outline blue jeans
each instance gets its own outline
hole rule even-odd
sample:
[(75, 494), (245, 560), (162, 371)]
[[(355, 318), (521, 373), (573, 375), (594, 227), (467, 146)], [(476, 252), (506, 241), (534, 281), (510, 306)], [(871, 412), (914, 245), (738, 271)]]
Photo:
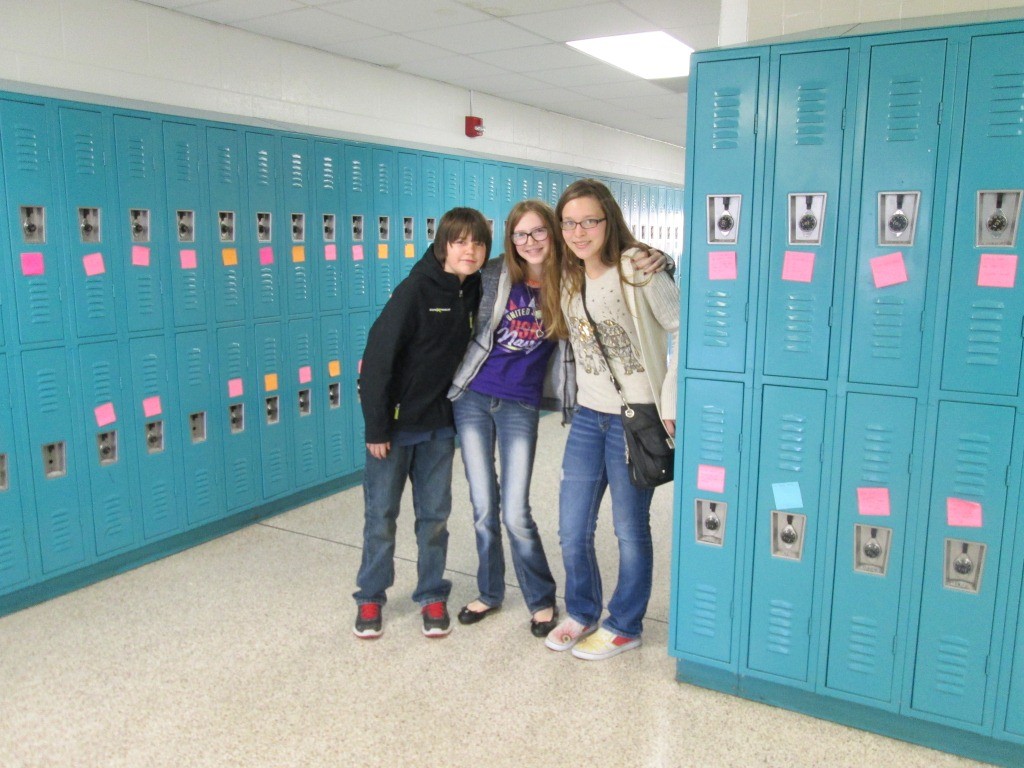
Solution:
[(566, 603), (569, 616), (584, 625), (594, 625), (601, 617), (603, 605), (602, 585), (594, 544), (599, 507), (606, 488), (611, 487), (613, 526), (618, 542), (620, 560), (617, 586), (608, 605), (609, 615), (602, 625), (609, 631), (628, 638), (637, 638), (642, 634), (644, 617), (652, 589), (653, 549), (650, 525), (650, 507), (654, 490), (636, 488), (631, 484), (625, 459), (625, 446), (621, 418), (618, 414), (607, 414), (580, 407), (572, 422), (563, 458), (559, 505), (560, 511), (559, 533), (566, 574)]
[[(526, 404), (468, 391), (452, 403), (472, 502), (479, 563), (477, 575), (480, 601), (489, 606), (501, 606), (505, 592), (505, 564), (501, 533), (501, 521), (508, 532), (514, 569), (530, 613), (555, 605), (555, 585), (537, 528), (531, 514), (529, 495), (537, 438), (539, 409)], [(500, 452), (501, 475), (500, 482), (495, 469), (495, 444)]]
[(385, 459), (375, 459), (367, 450), (363, 484), (365, 508), (362, 561), (357, 578), (358, 589), (353, 596), (358, 604), (371, 602), (386, 603), (386, 590), (394, 584), (394, 557), (397, 520), (406, 477), (412, 481), (415, 528), (418, 550), (417, 566), (418, 578), (413, 600), (422, 605), (447, 600), (453, 584), (443, 577), (446, 564), (448, 535), (447, 522), (451, 509), (451, 485), (454, 450), (454, 437), (427, 440), (410, 446), (393, 446)]

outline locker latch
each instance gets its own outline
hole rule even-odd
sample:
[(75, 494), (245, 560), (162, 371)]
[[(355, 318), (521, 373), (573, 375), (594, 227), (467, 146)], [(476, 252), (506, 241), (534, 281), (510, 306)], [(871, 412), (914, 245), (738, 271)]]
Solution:
[(98, 461), (101, 466), (106, 466), (111, 465), (117, 462), (117, 432), (116, 431), (102, 432), (97, 434), (97, 443)]
[(860, 524), (856, 524), (854, 534), (854, 570), (858, 572), (882, 576), (886, 575), (888, 567), (893, 529)]
[(311, 392), (309, 388), (305, 389), (299, 390), (298, 395), (298, 405), (299, 415), (303, 417), (311, 414)]
[(44, 476), (47, 479), (53, 479), (63, 477), (67, 475), (66, 454), (66, 445), (64, 441), (42, 445), (42, 449)]
[(291, 213), (292, 229), (292, 242), (300, 243), (305, 241), (305, 214), (301, 213)]
[(236, 434), (244, 432), (245, 427), (244, 420), (244, 403), (235, 403), (229, 405), (229, 426), (232, 434)]
[(1021, 209), (1021, 201), (1024, 190), (984, 190), (978, 192), (976, 221), (977, 225), (976, 246), (1015, 247)]
[(827, 195), (823, 193), (798, 193), (789, 195), (789, 245), (813, 245), (821, 243)]
[(323, 234), (324, 242), (330, 243), (335, 241), (336, 223), (336, 219), (335, 214), (323, 214)]
[(982, 543), (956, 539), (945, 539), (944, 575), (944, 588), (974, 593), (978, 593), (980, 589), (986, 553), (986, 545)]
[(195, 241), (194, 231), (195, 221), (195, 215), (193, 210), (177, 210), (177, 237), (179, 242), (187, 243), (191, 243)]
[(45, 243), (46, 239), (45, 230), (45, 208), (41, 206), (20, 206), (21, 225), (23, 236), (23, 241), (28, 244), (40, 244)]
[(189, 414), (189, 424), (191, 440), (193, 444), (205, 442), (207, 438), (207, 415), (205, 411)]
[(695, 500), (695, 517), (696, 541), (720, 547), (724, 545), (725, 527), (728, 508), (727, 503), (699, 498)]
[(130, 240), (134, 243), (141, 243), (150, 242), (151, 237), (150, 218), (150, 211), (147, 209), (130, 209), (129, 214)]
[(220, 242), (234, 242), (235, 238), (235, 211), (218, 211), (219, 235)]
[(276, 394), (268, 397), (265, 400), (265, 418), (266, 424), (270, 425), (279, 423), (280, 419), (279, 398)]
[(428, 217), (426, 220), (426, 238), (429, 242), (433, 242), (436, 232), (436, 219), (433, 217)]
[(353, 242), (361, 242), (363, 239), (364, 228), (362, 215), (352, 215), (351, 220), (351, 237)]
[(878, 242), (879, 246), (890, 245), (901, 245), (910, 246), (914, 243), (919, 206), (920, 193), (915, 191), (902, 191), (898, 192), (883, 192), (878, 194)]
[(5, 453), (0, 455), (0, 493), (9, 490), (10, 483), (9, 480), (8, 455)]
[(806, 528), (806, 515), (784, 511), (772, 510), (772, 556), (782, 558), (794, 560), (801, 560), (804, 535)]
[(267, 212), (257, 212), (256, 217), (256, 222), (257, 238), (258, 242), (265, 243), (271, 242), (272, 238), (272, 220), (271, 213)]
[(341, 403), (341, 391), (339, 382), (332, 382), (328, 384), (329, 406), (332, 409), (340, 407)]
[(79, 223), (79, 227), (81, 242), (88, 243), (96, 243), (101, 242), (100, 219), (100, 208), (91, 208), (81, 207), (78, 209)]
[(163, 452), (164, 448), (164, 429), (162, 420), (145, 423), (145, 440), (147, 453), (154, 454)]
[(414, 238), (414, 221), (413, 217), (403, 217), (403, 238), (405, 242), (411, 242)]
[(390, 216), (378, 216), (378, 230), (379, 240), (386, 241), (390, 239)]

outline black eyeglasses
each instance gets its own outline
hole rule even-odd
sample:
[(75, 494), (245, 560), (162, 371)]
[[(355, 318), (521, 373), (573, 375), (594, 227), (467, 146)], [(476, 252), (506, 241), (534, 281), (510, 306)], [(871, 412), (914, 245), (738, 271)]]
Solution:
[(606, 221), (606, 217), (602, 218), (587, 218), (577, 222), (569, 219), (560, 221), (561, 230), (569, 232), (575, 230), (578, 225), (585, 230), (589, 230), (594, 228)]
[(548, 239), (549, 233), (547, 227), (539, 227), (527, 232), (516, 231), (511, 233), (511, 240), (514, 245), (525, 245), (531, 236), (535, 242), (541, 242)]

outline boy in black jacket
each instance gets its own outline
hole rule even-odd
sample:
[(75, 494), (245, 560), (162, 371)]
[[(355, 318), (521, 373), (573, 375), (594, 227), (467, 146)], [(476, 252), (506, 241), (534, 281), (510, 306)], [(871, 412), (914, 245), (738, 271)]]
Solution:
[(480, 299), (479, 271), (489, 256), (492, 236), (482, 213), (470, 208), (454, 208), (440, 219), (434, 243), (397, 288), (370, 330), (362, 366), (360, 387), (367, 451), (363, 485), (365, 506), (363, 555), (354, 596), (358, 606), (354, 634), (365, 639), (382, 635), (382, 608), (386, 601), (386, 590), (393, 584), (396, 523), (406, 478), (412, 481), (418, 556), (418, 584), (412, 598), (421, 605), (424, 636), (441, 637), (451, 632), (446, 603), (452, 584), (443, 577), (446, 562), (455, 434), (451, 406), (446, 394), (472, 334), (472, 324)]

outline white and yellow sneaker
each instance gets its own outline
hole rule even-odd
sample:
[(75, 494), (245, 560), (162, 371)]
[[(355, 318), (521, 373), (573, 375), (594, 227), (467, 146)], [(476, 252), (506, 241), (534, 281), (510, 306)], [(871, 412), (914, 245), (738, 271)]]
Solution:
[(571, 650), (574, 657), (587, 660), (602, 660), (641, 646), (641, 638), (628, 638), (617, 635), (606, 629), (601, 628), (578, 644)]

